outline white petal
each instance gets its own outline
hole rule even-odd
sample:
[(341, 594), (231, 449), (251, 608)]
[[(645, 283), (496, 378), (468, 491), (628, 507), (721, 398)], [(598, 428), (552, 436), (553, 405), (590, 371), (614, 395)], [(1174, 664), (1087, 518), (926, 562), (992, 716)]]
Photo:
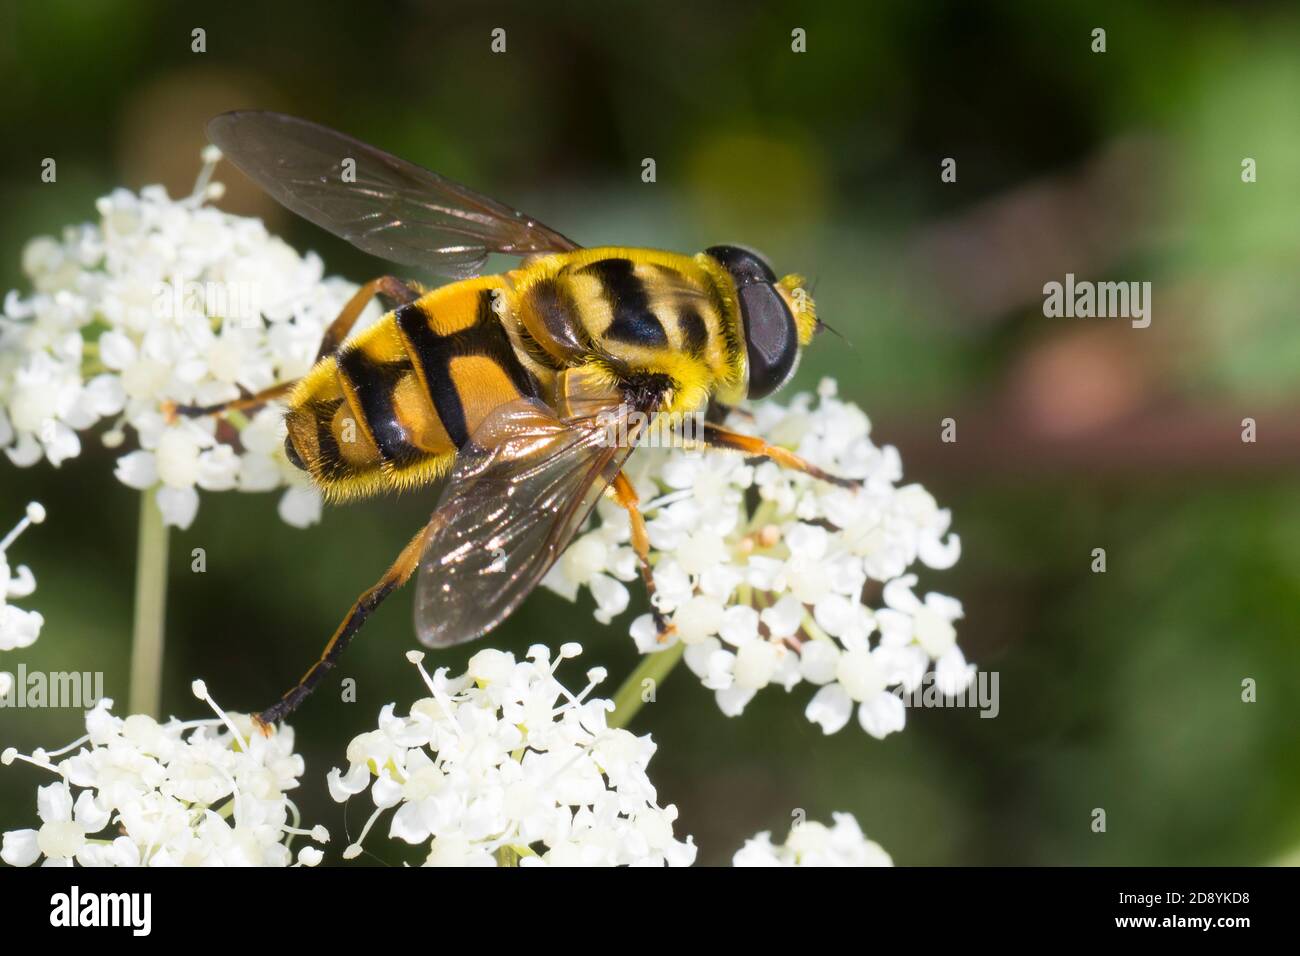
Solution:
[(305, 528), (320, 522), (322, 503), (319, 491), (313, 485), (299, 484), (290, 487), (281, 498), (278, 507), (278, 513), (281, 519), (293, 527)]
[(38, 796), (37, 800), (38, 814), (43, 823), (72, 821), (73, 801), (69, 787), (64, 783), (60, 782), (44, 786), (38, 787)]
[(106, 367), (116, 370), (121, 370), (135, 362), (138, 354), (135, 344), (124, 334), (115, 330), (111, 330), (102, 334), (99, 338), (98, 343), (100, 359)]
[(137, 450), (118, 458), (114, 470), (115, 476), (124, 484), (137, 490), (145, 490), (159, 483), (154, 454), (143, 450)]
[(74, 811), (74, 819), (85, 828), (88, 833), (96, 833), (108, 825), (111, 816), (110, 811), (102, 810), (97, 804), (92, 790), (83, 790), (76, 800)]
[(361, 792), (368, 786), (371, 778), (369, 771), (365, 764), (358, 764), (350, 767), (346, 775), (336, 768), (331, 770), (327, 776), (327, 784), (331, 796), (336, 802), (343, 803), (351, 796)]
[(833, 680), (840, 651), (830, 642), (822, 640), (812, 640), (801, 644), (799, 670), (804, 679), (816, 685), (824, 685)]
[(661, 644), (658, 640), (659, 632), (652, 614), (647, 613), (639, 616), (632, 622), (629, 632), (634, 641), (638, 651), (644, 654), (661, 650), (675, 642), (676, 635), (673, 635), (673, 640)]
[(950, 534), (945, 541), (936, 536), (926, 535), (922, 537), (918, 543), (918, 558), (928, 567), (939, 570), (945, 570), (955, 565), (960, 558), (961, 550), (960, 537), (955, 534)]
[(393, 838), (402, 840), (410, 844), (419, 844), (429, 839), (430, 833), (428, 828), (423, 822), (419, 804), (407, 803), (400, 807), (393, 817), (390, 827), (389, 835)]
[(38, 841), (38, 831), (33, 828), (5, 832), (0, 847), (0, 860), (11, 866), (20, 867), (31, 866), (40, 856)]
[(48, 438), (44, 443), (45, 453), (51, 464), (57, 467), (64, 461), (80, 455), (81, 445), (80, 440), (75, 431), (62, 422), (54, 422)]
[(859, 721), (865, 732), (878, 739), (882, 739), (892, 732), (900, 731), (905, 727), (906, 709), (901, 698), (888, 692), (881, 692), (859, 706)]
[(755, 694), (755, 690), (737, 687), (733, 686), (716, 692), (716, 698), (719, 708), (726, 716), (733, 717), (741, 715), (745, 707)]
[(772, 680), (777, 668), (780, 651), (776, 644), (766, 640), (749, 641), (736, 651), (734, 666), (734, 678), (735, 686), (752, 690), (756, 690), (765, 686)]
[(759, 613), (750, 605), (736, 605), (726, 609), (718, 634), (722, 639), (733, 646), (738, 647), (749, 641), (756, 640), (759, 634), (758, 628), (760, 621)]
[(596, 603), (595, 619), (603, 624), (609, 624), (612, 619), (627, 608), (630, 597), (627, 587), (621, 582), (605, 574), (597, 573), (591, 576), (589, 586)]
[(915, 637), (920, 646), (933, 658), (941, 657), (956, 646), (956, 630), (949, 619), (928, 604), (918, 608), (914, 614), (913, 623)]
[(964, 692), (976, 675), (976, 666), (967, 663), (960, 648), (955, 645), (939, 658), (935, 666), (935, 684), (943, 695), (954, 698)]
[(832, 683), (824, 686), (813, 696), (806, 708), (805, 715), (809, 721), (821, 726), (825, 735), (837, 732), (846, 725), (852, 713), (853, 702), (845, 690), (838, 684)]
[(882, 594), (883, 600), (887, 607), (908, 614), (914, 613), (922, 604), (912, 591), (917, 582), (917, 575), (903, 575), (892, 580), (885, 584)]
[(776, 638), (792, 637), (801, 625), (805, 609), (803, 604), (793, 596), (787, 594), (780, 598), (776, 604), (763, 610), (760, 616), (763, 623), (767, 625), (772, 636)]
[(29, 467), (43, 458), (44, 451), (41, 445), (30, 432), (24, 432), (19, 435), (16, 443), (11, 447), (6, 448), (5, 452), (13, 464), (19, 467)]
[(198, 492), (193, 488), (175, 488), (163, 486), (158, 489), (155, 499), (163, 516), (164, 524), (184, 530), (191, 525), (197, 513), (199, 502)]

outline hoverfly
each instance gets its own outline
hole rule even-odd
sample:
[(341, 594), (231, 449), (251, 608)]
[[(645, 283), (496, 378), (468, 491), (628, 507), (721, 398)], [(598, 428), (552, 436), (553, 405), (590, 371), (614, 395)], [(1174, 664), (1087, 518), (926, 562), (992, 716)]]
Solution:
[[(420, 642), (437, 648), (475, 639), (502, 622), (533, 589), (585, 522), (601, 495), (608, 493), (629, 512), (632, 541), (653, 606), (648, 537), (632, 484), (620, 473), (642, 426), (621, 429), (628, 440), (610, 443), (611, 425), (719, 407), (772, 393), (787, 381), (820, 322), (798, 274), (779, 279), (760, 255), (736, 246), (715, 246), (693, 256), (641, 248), (585, 248), (515, 209), (324, 126), (272, 112), (236, 111), (212, 119), (207, 134), (228, 159), (288, 209), (371, 254), (402, 265), (428, 269), (458, 281), (431, 289), (387, 275), (364, 284), (326, 331), (314, 368), (304, 377), (219, 406), (178, 406), (180, 415), (210, 415), (287, 396), (285, 453), (334, 501), (446, 480), (432, 516), (379, 581), (356, 600), (318, 660), (278, 702), (258, 715), (265, 726), (286, 716), (311, 692), (380, 602), (419, 570), (414, 620)], [(696, 444), (763, 456), (828, 481), (849, 485), (782, 449), (707, 420)], [(380, 322), (348, 338), (365, 306), (377, 295), (390, 309)], [(491, 252), (522, 257), (519, 267), (499, 275), (481, 274)], [(662, 632), (670, 625), (655, 611)]]

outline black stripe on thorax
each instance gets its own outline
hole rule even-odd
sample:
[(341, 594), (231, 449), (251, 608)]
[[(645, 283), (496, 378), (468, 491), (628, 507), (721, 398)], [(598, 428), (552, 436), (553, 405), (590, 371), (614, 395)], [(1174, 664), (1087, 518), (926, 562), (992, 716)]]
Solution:
[(424, 453), (410, 443), (408, 432), (398, 418), (393, 393), (401, 378), (412, 371), (412, 363), (406, 359), (390, 362), (376, 362), (361, 349), (348, 349), (338, 357), (339, 368), (352, 384), (364, 418), (381, 456), (387, 462), (398, 465), (406, 464), (422, 457)]
[(414, 350), (413, 360), (419, 363), (435, 407), (446, 431), (457, 448), (462, 447), (469, 439), (464, 407), (450, 370), (452, 359), (463, 356), (482, 356), (490, 359), (504, 371), (517, 391), (523, 396), (538, 397), (537, 383), (520, 363), (494, 310), (492, 290), (486, 289), (479, 293), (475, 324), (447, 335), (439, 335), (431, 327), (429, 318), (416, 302), (402, 307), (394, 313), (400, 330)]
[(697, 358), (703, 355), (709, 339), (708, 329), (704, 320), (694, 306), (684, 304), (679, 307), (677, 322), (682, 338), (683, 347), (688, 353)]
[(614, 318), (603, 334), (608, 339), (629, 344), (664, 347), (669, 344), (664, 328), (650, 307), (644, 282), (635, 274), (633, 261), (625, 258), (609, 258), (595, 261), (583, 267), (582, 272), (594, 275), (600, 280), (604, 297)]

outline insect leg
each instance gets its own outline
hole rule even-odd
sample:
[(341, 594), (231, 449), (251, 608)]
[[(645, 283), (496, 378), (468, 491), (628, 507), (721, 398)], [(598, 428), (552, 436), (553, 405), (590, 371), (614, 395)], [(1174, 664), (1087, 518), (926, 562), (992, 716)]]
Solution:
[(225, 402), (209, 405), (201, 406), (172, 403), (165, 403), (163, 411), (166, 420), (170, 422), (177, 416), (190, 417), (200, 417), (223, 414), (232, 411), (236, 411), (257, 406), (281, 397), (289, 392), (296, 383), (295, 379), (271, 386), (256, 393)]
[(360, 287), (324, 333), (317, 355), (317, 361), (336, 352), (348, 335), (371, 299), (378, 296), (398, 306), (407, 304), (420, 296), (422, 290), (390, 275), (374, 279)]
[(325, 675), (331, 669), (368, 617), (388, 595), (406, 583), (418, 565), (432, 530), (431, 524), (420, 531), (407, 545), (381, 579), (357, 599), (333, 635), (319, 658), (292, 689), (286, 692), (279, 701), (256, 716), (255, 720), (266, 734), (270, 732), (270, 725), (282, 719), (298, 707)]
[[(361, 286), (327, 328), (317, 354), (317, 361), (337, 351), (372, 298), (378, 295), (399, 305), (406, 304), (419, 296), (420, 290), (392, 276), (383, 276)], [(257, 406), (286, 395), (297, 382), (292, 380), (271, 386), (256, 393), (226, 402), (201, 406), (170, 403), (163, 410), (169, 421), (176, 416), (197, 417), (216, 415)]]
[(701, 441), (704, 446), (739, 451), (750, 456), (766, 457), (782, 466), (805, 473), (813, 477), (842, 487), (857, 488), (861, 481), (834, 476), (786, 449), (773, 445), (758, 437), (742, 434), (705, 421), (702, 430)]
[(666, 641), (675, 628), (655, 605), (655, 586), (649, 559), (649, 541), (644, 519), (639, 507), (639, 498), (633, 486), (621, 470), (610, 487), (615, 501), (628, 512), (631, 526), (631, 542), (639, 560), (641, 574), (650, 602), (652, 613), (660, 641)]

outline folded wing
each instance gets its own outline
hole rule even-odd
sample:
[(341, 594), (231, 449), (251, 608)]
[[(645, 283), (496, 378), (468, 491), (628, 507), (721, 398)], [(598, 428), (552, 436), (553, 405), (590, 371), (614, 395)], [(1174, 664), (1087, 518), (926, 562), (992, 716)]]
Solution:
[(572, 241), (522, 213), (444, 177), (332, 129), (288, 115), (261, 111), (237, 111), (218, 115), (207, 124), (208, 137), (239, 168), (285, 207), (367, 252), (396, 263), (426, 268), (443, 275), (459, 278), (480, 273), (490, 252), (517, 255), (569, 251), (578, 247)]

